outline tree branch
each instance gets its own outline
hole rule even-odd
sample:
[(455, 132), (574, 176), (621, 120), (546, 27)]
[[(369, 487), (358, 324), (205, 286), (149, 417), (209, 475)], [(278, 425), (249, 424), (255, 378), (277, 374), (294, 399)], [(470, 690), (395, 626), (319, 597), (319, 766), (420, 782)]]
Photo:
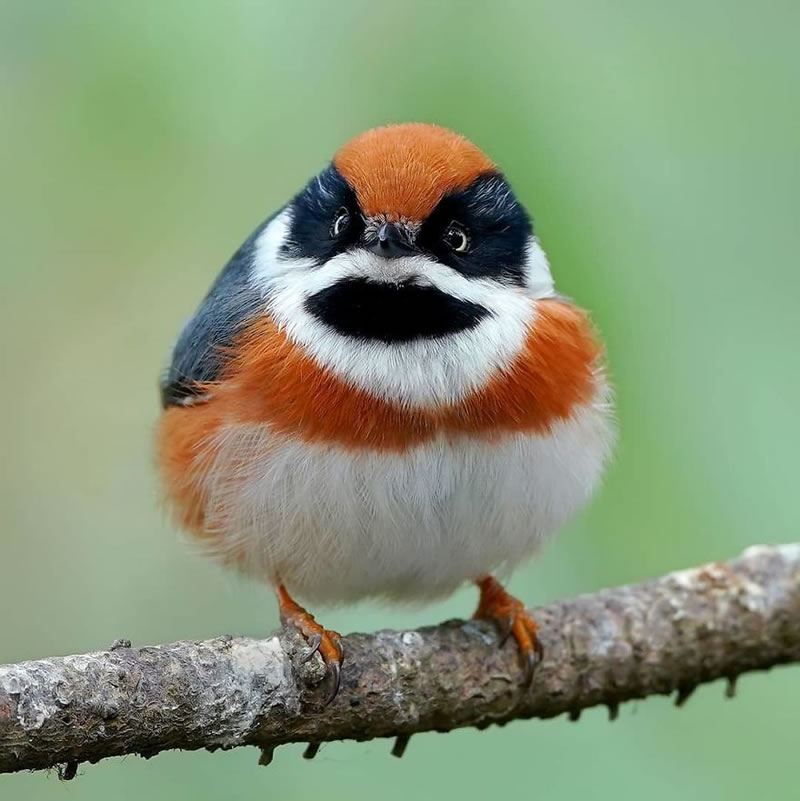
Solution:
[(265, 764), (277, 744), (397, 736), (400, 751), (411, 733), (501, 723), (518, 718), (547, 718), (604, 703), (614, 715), (620, 702), (675, 691), (683, 701), (697, 684), (725, 677), (731, 682), (743, 672), (800, 660), (800, 544), (775, 547), (752, 547), (738, 560), (673, 573), (649, 582), (607, 590), (536, 610), (546, 654), (530, 693), (519, 688), (520, 668), (513, 642), (499, 649), (493, 628), (483, 623), (455, 621), (416, 631), (350, 635), (343, 640), (346, 657), (341, 691), (332, 705), (322, 708), (324, 670), (318, 657), (303, 662), (303, 643), (292, 633), (261, 640), (230, 637), (135, 649), (119, 642), (109, 651), (0, 666), (0, 773), (66, 764), (62, 777), (74, 775), (76, 763), (129, 753), (151, 756), (163, 750), (260, 746)]

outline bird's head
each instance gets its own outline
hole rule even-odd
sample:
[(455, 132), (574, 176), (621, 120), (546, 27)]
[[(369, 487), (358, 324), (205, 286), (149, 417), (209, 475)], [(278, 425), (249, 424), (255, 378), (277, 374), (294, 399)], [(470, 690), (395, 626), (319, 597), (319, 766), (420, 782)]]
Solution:
[(438, 403), (454, 401), (485, 381), (491, 370), (502, 369), (519, 349), (535, 316), (535, 300), (555, 295), (550, 270), (527, 213), (494, 163), (473, 143), (446, 128), (427, 124), (402, 124), (371, 129), (345, 144), (326, 167), (265, 227), (256, 244), (255, 275), (263, 283), (273, 317), (284, 330), (323, 364), (356, 383), (404, 403)]

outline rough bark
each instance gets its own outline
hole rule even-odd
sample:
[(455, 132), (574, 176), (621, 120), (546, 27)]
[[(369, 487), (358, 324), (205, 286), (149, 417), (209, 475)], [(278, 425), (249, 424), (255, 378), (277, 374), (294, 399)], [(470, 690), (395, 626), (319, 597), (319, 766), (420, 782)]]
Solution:
[(520, 669), (513, 641), (500, 648), (493, 627), (477, 622), (454, 621), (421, 630), (350, 635), (343, 640), (346, 657), (341, 691), (333, 703), (322, 708), (324, 670), (317, 657), (303, 662), (303, 643), (290, 633), (263, 640), (230, 637), (141, 648), (119, 641), (108, 651), (0, 666), (0, 773), (62, 765), (61, 776), (69, 779), (78, 763), (134, 752), (148, 757), (166, 749), (230, 748), (243, 745), (260, 745), (264, 764), (278, 744), (300, 741), (312, 743), (349, 738), (398, 737), (396, 751), (401, 751), (411, 733), (468, 726), (482, 727), (519, 718), (577, 715), (582, 709), (603, 703), (613, 716), (622, 701), (675, 692), (679, 702), (699, 683), (725, 677), (731, 684), (740, 673), (800, 661), (800, 544), (751, 548), (738, 560), (681, 571), (641, 584), (610, 589), (533, 611), (539, 622), (546, 655), (529, 692), (519, 687)]

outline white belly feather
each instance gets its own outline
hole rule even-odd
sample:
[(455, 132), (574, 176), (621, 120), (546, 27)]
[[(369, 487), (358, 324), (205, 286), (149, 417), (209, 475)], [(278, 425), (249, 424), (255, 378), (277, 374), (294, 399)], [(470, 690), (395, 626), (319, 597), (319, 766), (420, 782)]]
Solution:
[(580, 409), (568, 420), (556, 423), (547, 435), (515, 434), (495, 440), (444, 437), (399, 454), (306, 443), (274, 434), (267, 425), (230, 425), (216, 442), (217, 456), (205, 479), (210, 516), (206, 523), (216, 532), (214, 548), (222, 558), (236, 552), (247, 573), (285, 582), (290, 591), (311, 602), (336, 603), (372, 596), (413, 601), (446, 596), (462, 583), (487, 573), (513, 567), (532, 553), (586, 502), (599, 481), (610, 452), (613, 434), (608, 404), (599, 402)]

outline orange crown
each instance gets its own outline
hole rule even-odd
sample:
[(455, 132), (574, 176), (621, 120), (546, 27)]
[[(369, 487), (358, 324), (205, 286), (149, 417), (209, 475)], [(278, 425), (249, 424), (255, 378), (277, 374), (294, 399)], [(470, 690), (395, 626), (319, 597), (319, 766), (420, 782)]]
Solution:
[(368, 215), (384, 214), (390, 219), (424, 220), (447, 192), (468, 186), (477, 176), (496, 170), (494, 163), (472, 142), (444, 127), (423, 123), (407, 123), (374, 128), (350, 140), (336, 153), (333, 163), (354, 189), (363, 212)]

